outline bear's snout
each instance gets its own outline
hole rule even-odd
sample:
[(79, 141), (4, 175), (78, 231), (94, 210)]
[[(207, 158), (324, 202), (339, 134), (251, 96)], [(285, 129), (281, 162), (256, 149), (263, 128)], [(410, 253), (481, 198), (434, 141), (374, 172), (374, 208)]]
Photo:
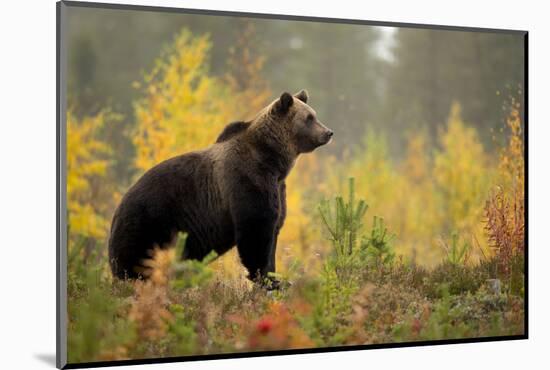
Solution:
[(334, 134), (335, 133), (331, 130), (327, 128), (323, 134), (322, 137), (322, 145), (324, 145), (328, 144), (331, 140)]

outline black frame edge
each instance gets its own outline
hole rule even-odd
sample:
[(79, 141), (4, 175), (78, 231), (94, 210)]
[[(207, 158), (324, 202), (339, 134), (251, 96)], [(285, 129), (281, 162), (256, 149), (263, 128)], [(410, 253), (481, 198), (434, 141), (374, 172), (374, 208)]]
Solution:
[(410, 342), (361, 345), (356, 345), (328, 347), (280, 350), (270, 351), (244, 352), (183, 356), (160, 358), (136, 359), (112, 361), (104, 361), (81, 363), (68, 363), (63, 369), (70, 369), (91, 368), (111, 366), (120, 366), (171, 363), (207, 360), (237, 359), (242, 358), (263, 357), (304, 354), (326, 353), (365, 350), (395, 348), (418, 347), (457, 344), (468, 344), (528, 339), (524, 333), (523, 335), (518, 335), (494, 337), (482, 337), (470, 339), (468, 338)]

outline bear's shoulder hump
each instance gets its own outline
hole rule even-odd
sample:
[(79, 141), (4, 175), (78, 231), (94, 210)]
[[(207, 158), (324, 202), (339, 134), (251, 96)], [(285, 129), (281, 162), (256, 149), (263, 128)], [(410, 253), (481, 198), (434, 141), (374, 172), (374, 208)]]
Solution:
[(237, 122), (233, 122), (227, 125), (218, 137), (216, 141), (216, 143), (220, 143), (228, 140), (238, 135), (243, 132), (250, 126), (250, 122), (247, 122), (239, 121)]

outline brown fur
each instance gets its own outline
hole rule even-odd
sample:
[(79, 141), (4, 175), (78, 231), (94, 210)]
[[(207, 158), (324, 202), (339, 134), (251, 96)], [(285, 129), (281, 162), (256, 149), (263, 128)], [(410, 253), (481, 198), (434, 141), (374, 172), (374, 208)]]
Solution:
[(260, 112), (252, 121), (231, 123), (220, 135), (216, 143), (205, 149), (182, 155), (163, 162), (146, 172), (125, 195), (113, 218), (109, 248), (112, 271), (118, 277), (140, 277), (136, 270), (147, 255), (147, 251), (157, 245), (161, 247), (169, 246), (178, 231), (187, 232), (188, 236), (183, 258), (202, 259), (213, 249), (220, 255), (236, 245), (243, 263), (248, 270), (251, 278), (266, 278), (269, 272), (275, 272), (275, 254), (277, 237), (286, 216), (286, 186), (284, 181), (299, 154), (309, 152), (329, 141), (332, 133), (316, 119), (314, 110), (306, 104), (308, 97), (304, 90), (293, 97), (286, 92)]

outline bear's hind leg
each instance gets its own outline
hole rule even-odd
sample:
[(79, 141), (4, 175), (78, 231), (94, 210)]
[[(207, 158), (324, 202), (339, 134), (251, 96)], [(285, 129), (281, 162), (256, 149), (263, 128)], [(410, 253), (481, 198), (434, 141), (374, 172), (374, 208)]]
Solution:
[(154, 243), (149, 240), (142, 234), (138, 233), (134, 233), (126, 229), (120, 229), (116, 228), (112, 234), (109, 243), (109, 261), (113, 275), (120, 279), (131, 279), (146, 278), (148, 266), (144, 265), (143, 261), (152, 257)]
[(137, 257), (137, 256), (127, 249), (118, 252), (115, 256), (110, 256), (110, 262), (111, 268), (113, 275), (120, 279), (137, 279), (143, 277), (143, 272), (146, 268), (142, 265), (142, 259)]

